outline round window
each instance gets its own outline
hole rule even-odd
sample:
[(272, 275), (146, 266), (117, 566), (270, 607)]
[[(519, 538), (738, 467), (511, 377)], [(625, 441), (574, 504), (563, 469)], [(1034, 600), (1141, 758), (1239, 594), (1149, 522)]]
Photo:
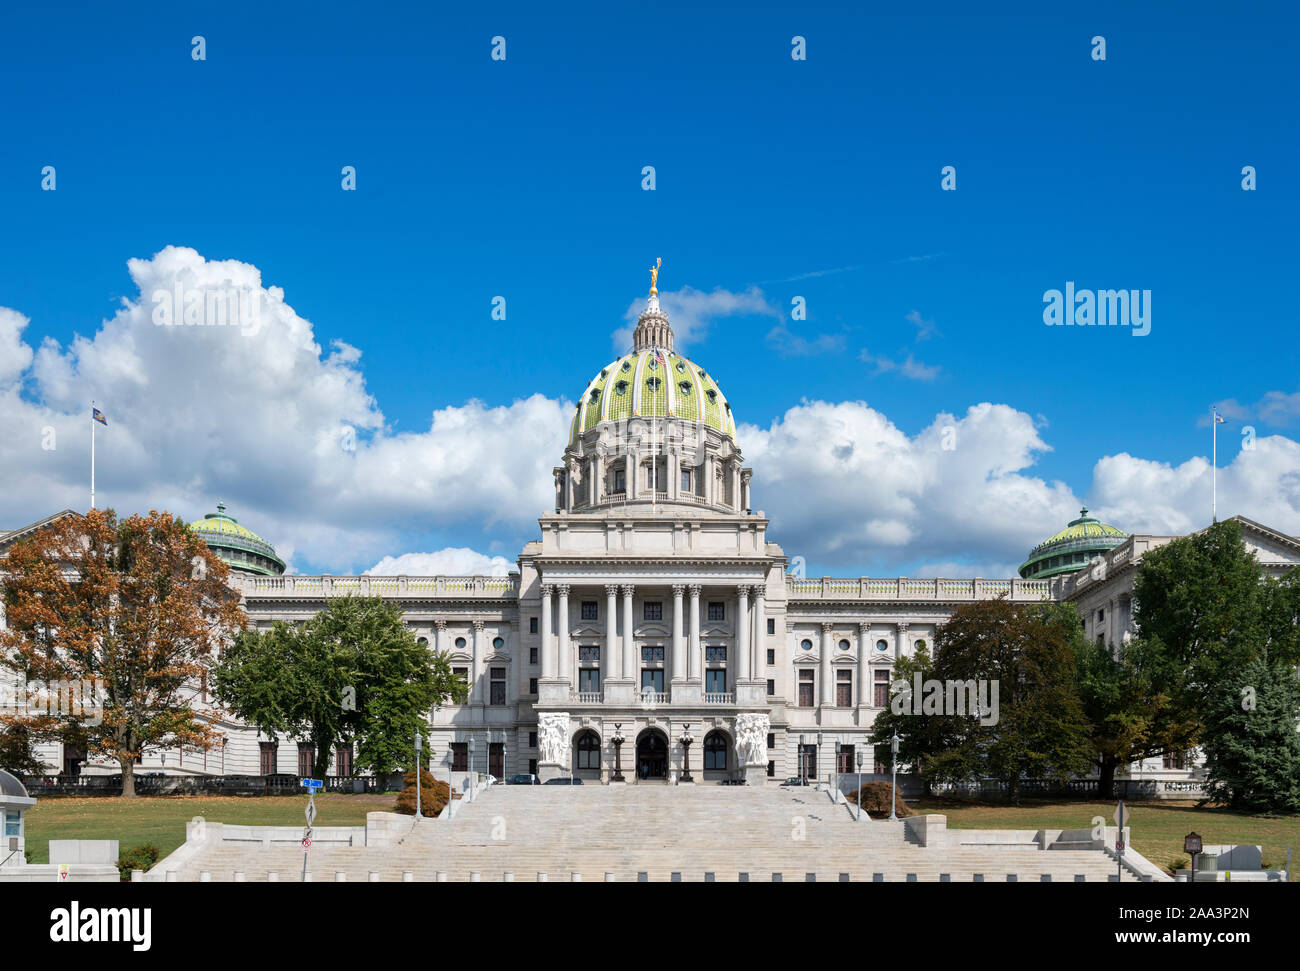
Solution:
[(881, 652), (886, 652), (888, 649), (888, 645), (886, 641), (882, 639), (877, 641), (876, 645), (876, 649)]
[(839, 642), (839, 649), (842, 651), (848, 651), (850, 648), (850, 642), (846, 639), (844, 639)]
[(811, 652), (813, 647), (811, 640), (806, 639), (801, 642), (801, 649), (807, 652)]
[(462, 637), (458, 637), (455, 641), (455, 647), (458, 649), (464, 649), (466, 646), (466, 639)]
[(495, 637), (492, 642), (493, 648), (499, 650), (503, 649), (505, 645), (504, 639), (500, 637)]

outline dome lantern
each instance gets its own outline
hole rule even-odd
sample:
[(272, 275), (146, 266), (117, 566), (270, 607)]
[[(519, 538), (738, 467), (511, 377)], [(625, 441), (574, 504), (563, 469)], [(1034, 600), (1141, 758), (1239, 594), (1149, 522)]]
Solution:
[(1089, 516), (1086, 506), (1081, 508), (1079, 518), (1072, 521), (1062, 530), (1033, 548), (1018, 572), (1023, 579), (1041, 579), (1061, 574), (1072, 573), (1085, 568), (1092, 559), (1120, 545), (1128, 539), (1129, 534)]
[(234, 571), (265, 576), (279, 576), (285, 572), (286, 564), (277, 554), (273, 546), (257, 534), (239, 524), (237, 520), (226, 514), (226, 504), (219, 499), (216, 512), (205, 514), (203, 519), (189, 524), (191, 529), (205, 541), (211, 551)]

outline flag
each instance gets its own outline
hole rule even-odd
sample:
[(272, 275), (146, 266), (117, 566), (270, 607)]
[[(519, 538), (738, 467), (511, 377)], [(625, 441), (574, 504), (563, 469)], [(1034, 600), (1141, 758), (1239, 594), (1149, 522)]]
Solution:
[(107, 422), (103, 413), (96, 408), (92, 408), (92, 419), (99, 422), (107, 427)]
[(1225, 423), (1225, 419), (1217, 413), (1217, 409), (1214, 412), (1214, 419), (1215, 423)]

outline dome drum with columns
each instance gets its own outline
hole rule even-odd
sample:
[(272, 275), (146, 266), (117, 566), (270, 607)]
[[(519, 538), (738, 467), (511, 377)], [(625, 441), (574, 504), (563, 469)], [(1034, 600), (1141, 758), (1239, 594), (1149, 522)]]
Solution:
[(562, 466), (555, 468), (556, 511), (587, 511), (626, 504), (685, 504), (728, 513), (747, 511), (750, 470), (744, 468), (730, 404), (715, 379), (702, 367), (674, 351), (674, 334), (653, 287), (633, 333), (633, 348), (601, 370), (587, 386), (575, 410)]

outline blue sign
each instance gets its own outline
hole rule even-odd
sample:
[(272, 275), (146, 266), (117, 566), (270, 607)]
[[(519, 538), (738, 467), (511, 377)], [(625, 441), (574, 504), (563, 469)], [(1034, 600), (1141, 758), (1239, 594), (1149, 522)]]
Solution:
[(310, 790), (317, 790), (323, 788), (323, 781), (315, 779), (301, 779), (301, 785)]

